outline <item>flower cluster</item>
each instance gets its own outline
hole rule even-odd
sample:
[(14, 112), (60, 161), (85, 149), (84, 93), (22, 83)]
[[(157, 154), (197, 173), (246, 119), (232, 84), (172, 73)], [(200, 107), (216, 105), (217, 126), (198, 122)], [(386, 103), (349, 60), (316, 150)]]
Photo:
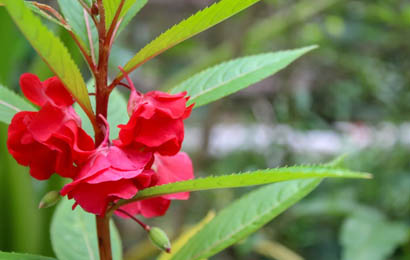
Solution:
[[(23, 111), (16, 114), (9, 127), (7, 144), (9, 151), (19, 164), (30, 167), (30, 173), (35, 179), (46, 180), (54, 173), (63, 177), (72, 178), (72, 182), (64, 186), (60, 193), (76, 200), (73, 207), (79, 205), (88, 212), (103, 216), (110, 205), (121, 199), (130, 199), (140, 190), (154, 186), (194, 178), (191, 160), (187, 154), (180, 151), (184, 135), (184, 121), (190, 114), (192, 106), (186, 107), (188, 98), (185, 93), (173, 95), (156, 91), (142, 94), (133, 89), (128, 103), (128, 111), (130, 118), (127, 124), (119, 125), (120, 131), (118, 139), (111, 143), (108, 139), (108, 132), (103, 143), (96, 147), (93, 140), (81, 127), (81, 120), (72, 107), (74, 100), (58, 78), (54, 77), (42, 82), (34, 74), (22, 74), (20, 81), (22, 91), (29, 100), (40, 107), (38, 112)], [(135, 202), (124, 205), (120, 208), (133, 215), (140, 214), (147, 218), (164, 215), (173, 199), (188, 199), (189, 193), (178, 193)], [(128, 217), (117, 210), (116, 214), (124, 217)]]

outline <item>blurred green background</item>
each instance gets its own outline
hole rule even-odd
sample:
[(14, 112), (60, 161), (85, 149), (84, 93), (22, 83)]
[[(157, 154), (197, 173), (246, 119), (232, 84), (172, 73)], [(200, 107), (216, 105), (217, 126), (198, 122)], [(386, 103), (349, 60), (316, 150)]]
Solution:
[[(381, 260), (385, 259), (410, 260), (410, 68), (410, 2), (402, 0), (314, 0), (265, 0), (260, 3), (200, 35), (177, 46), (146, 64), (131, 75), (137, 87), (142, 91), (154, 89), (167, 89), (204, 68), (232, 58), (258, 53), (318, 44), (320, 48), (303, 57), (282, 72), (230, 97), (196, 110), (186, 124), (185, 149), (194, 160), (196, 176), (216, 175), (268, 167), (324, 162), (347, 152), (346, 166), (375, 174), (373, 180), (327, 180), (316, 191), (254, 235), (211, 259), (268, 259), (287, 260), (310, 259)], [(18, 166), (8, 154), (6, 148), (7, 126), (0, 122), (0, 251), (28, 252), (52, 256), (48, 230), (53, 209), (37, 210), (37, 203), (48, 190), (59, 189), (64, 183), (58, 177), (42, 183), (31, 179), (26, 168)], [(110, 61), (113, 69), (124, 64), (140, 48), (167, 28), (214, 1), (205, 0), (150, 0), (118, 39)], [(42, 79), (53, 76), (14, 25), (4, 9), (0, 7), (0, 83), (19, 92), (18, 79), (23, 72), (37, 73)], [(184, 228), (199, 221), (212, 209), (219, 210), (250, 189), (194, 192), (188, 202), (174, 202), (166, 216), (146, 222), (163, 227), (171, 236), (177, 236)], [(126, 259), (149, 259), (159, 252), (147, 244), (145, 235), (132, 221), (115, 219), (122, 235)], [(86, 78), (89, 74), (69, 36), (54, 26), (55, 31), (72, 51)], [(39, 1), (53, 5), (56, 1)]]

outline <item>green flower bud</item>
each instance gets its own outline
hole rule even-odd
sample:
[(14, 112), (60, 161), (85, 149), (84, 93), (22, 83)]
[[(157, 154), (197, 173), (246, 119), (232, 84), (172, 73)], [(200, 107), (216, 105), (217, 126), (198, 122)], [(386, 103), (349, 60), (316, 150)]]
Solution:
[(60, 199), (61, 198), (59, 192), (57, 191), (50, 191), (44, 196), (40, 202), (38, 207), (41, 208), (47, 208), (52, 206), (56, 204)]
[(159, 249), (169, 253), (171, 252), (171, 245), (169, 240), (165, 232), (161, 229), (156, 227), (152, 227), (149, 231), (149, 235), (150, 239), (154, 245), (158, 247)]

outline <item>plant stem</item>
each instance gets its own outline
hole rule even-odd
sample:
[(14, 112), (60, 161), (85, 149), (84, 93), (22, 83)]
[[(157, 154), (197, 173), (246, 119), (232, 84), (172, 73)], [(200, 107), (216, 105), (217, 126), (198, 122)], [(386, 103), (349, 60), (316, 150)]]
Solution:
[(128, 216), (129, 217), (141, 226), (145, 231), (149, 232), (151, 228), (150, 226), (144, 223), (126, 211), (121, 209), (118, 209), (116, 210)]
[(100, 130), (98, 134), (96, 133), (95, 137), (97, 146), (103, 141), (105, 136), (101, 130), (105, 125), (105, 124), (101, 119), (99, 115), (101, 115), (105, 118), (107, 118), (108, 106), (109, 92), (107, 87), (108, 77), (108, 69), (109, 49), (106, 44), (107, 40), (106, 30), (105, 25), (105, 18), (104, 9), (103, 5), (102, 0), (98, 0), (98, 9), (100, 13), (100, 20), (98, 26), (97, 26), (99, 38), (99, 58), (97, 68), (95, 75), (96, 81), (96, 109), (97, 125)]
[[(98, 64), (95, 72), (96, 90), (96, 111), (97, 125), (95, 135), (95, 142), (97, 147), (104, 141), (105, 135), (104, 129), (105, 125), (104, 119), (107, 119), (109, 93), (107, 85), (108, 77), (108, 68), (109, 50), (107, 42), (111, 40), (107, 38), (105, 20), (105, 15), (102, 0), (98, 0), (97, 2), (100, 19), (97, 26), (99, 38), (99, 51)], [(106, 214), (105, 216), (96, 216), (96, 224), (98, 240), (100, 260), (112, 260), (112, 256), (110, 236), (110, 229), (109, 225), (110, 215)]]
[(98, 239), (99, 250), (100, 258), (102, 260), (112, 260), (111, 243), (110, 238), (109, 217), (105, 216), (104, 217), (96, 216), (97, 235)]

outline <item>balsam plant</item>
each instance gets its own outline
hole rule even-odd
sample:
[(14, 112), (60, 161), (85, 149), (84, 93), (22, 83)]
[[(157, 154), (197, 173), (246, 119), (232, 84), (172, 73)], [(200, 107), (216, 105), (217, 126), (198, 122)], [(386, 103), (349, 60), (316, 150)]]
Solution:
[[(258, 2), (260, 0), (222, 0), (200, 11), (166, 31), (144, 47), (127, 64), (119, 64), (116, 76), (110, 79), (108, 65), (112, 47), (121, 31), (148, 1), (146, 0), (58, 0), (59, 9), (32, 1), (16, 0), (0, 0), (22, 33), (56, 76), (42, 82), (36, 75), (26, 73), (20, 77), (20, 87), (31, 103), (0, 85), (0, 120), (9, 124), (7, 148), (18, 163), (29, 167), (31, 176), (40, 180), (47, 180), (53, 173), (72, 180), (58, 192), (50, 191), (40, 203), (40, 207), (53, 206), (63, 195), (75, 201), (64, 199), (59, 203), (51, 225), (52, 246), (58, 259), (121, 259), (121, 243), (118, 234), (110, 220), (113, 214), (135, 220), (159, 249), (171, 254), (161, 255), (159, 259), (192, 260), (210, 257), (256, 231), (316, 188), (323, 178), (369, 178), (369, 174), (343, 169), (337, 164), (287, 167), (195, 179), (192, 164), (188, 155), (180, 151), (184, 135), (183, 120), (190, 116), (192, 110), (234, 93), (274, 74), (317, 46), (244, 57), (229, 61), (203, 71), (172, 88), (169, 92), (153, 91), (143, 94), (136, 89), (128, 74), (171, 47), (215, 25)], [(157, 227), (148, 227), (137, 215), (149, 218), (164, 215), (173, 199), (188, 199), (189, 192), (214, 189), (241, 187), (268, 184), (242, 197), (202, 224), (186, 239), (178, 240), (178, 247), (173, 250), (165, 233)], [(87, 84), (64, 44), (42, 22), (38, 15), (64, 28), (74, 40), (92, 75)], [(0, 259), (51, 259), (44, 257), (10, 253), (0, 253)], [(127, 103), (115, 89), (120, 86), (128, 88), (131, 94)]]

